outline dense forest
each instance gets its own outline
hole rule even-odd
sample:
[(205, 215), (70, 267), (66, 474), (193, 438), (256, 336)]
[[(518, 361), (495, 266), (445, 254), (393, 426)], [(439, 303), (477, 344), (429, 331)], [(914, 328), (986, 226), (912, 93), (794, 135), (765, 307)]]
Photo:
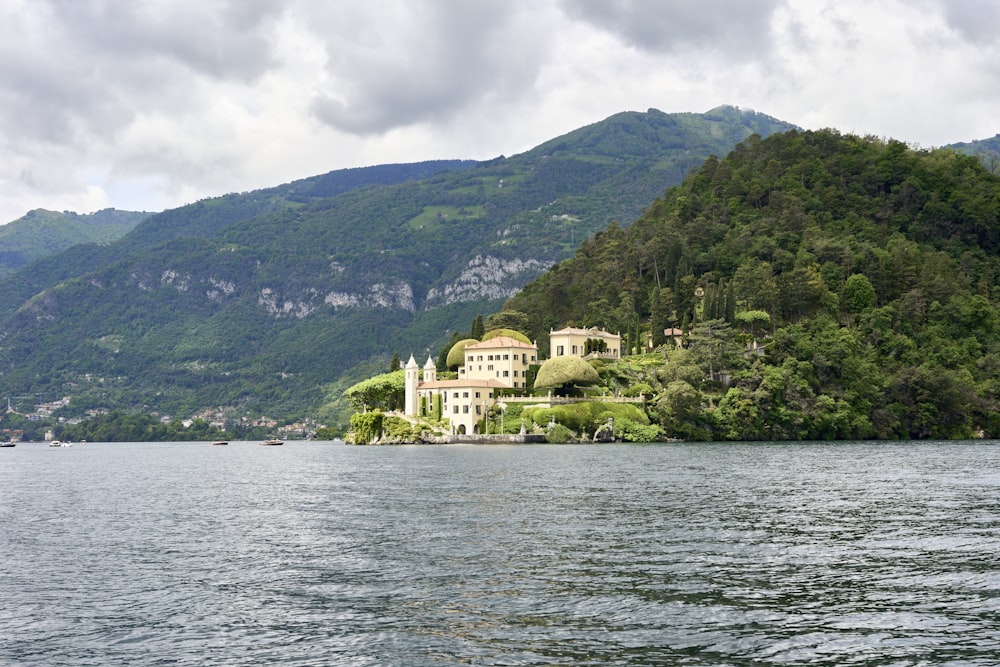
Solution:
[(1000, 436), (1000, 181), (980, 160), (950, 149), (916, 150), (899, 141), (844, 135), (831, 131), (798, 131), (745, 141), (724, 159), (710, 158), (682, 184), (654, 202), (637, 222), (626, 228), (613, 224), (505, 304), (503, 320), (517, 322), (544, 347), (549, 329), (569, 323), (623, 331), (632, 352), (662, 351), (666, 361), (647, 379), (657, 393), (649, 408), (668, 436), (707, 439), (956, 438)]
[(106, 244), (119, 239), (152, 214), (143, 212), (135, 212), (107, 209), (83, 215), (68, 211), (58, 212), (36, 209), (17, 220), (0, 225), (0, 277), (8, 276), (36, 260), (59, 253), (76, 245), (90, 243)]

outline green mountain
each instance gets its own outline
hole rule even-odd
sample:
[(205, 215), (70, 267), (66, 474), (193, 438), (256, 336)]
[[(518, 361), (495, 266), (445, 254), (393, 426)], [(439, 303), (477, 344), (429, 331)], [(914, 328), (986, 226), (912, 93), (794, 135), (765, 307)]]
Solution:
[[(950, 149), (912, 150), (901, 142), (864, 139), (831, 131), (790, 133), (746, 140), (724, 159), (710, 158), (682, 184), (654, 202), (640, 219), (626, 229), (614, 224), (584, 242), (573, 258), (563, 261), (504, 304), (505, 318), (522, 322), (543, 348), (549, 328), (569, 323), (625, 332), (631, 347), (668, 349), (666, 367), (645, 377), (654, 420), (672, 436), (715, 439), (956, 438), (1000, 435), (1000, 179), (975, 158)], [(682, 349), (674, 350), (667, 330), (682, 329)]]
[(107, 209), (89, 214), (79, 214), (71, 212), (57, 212), (37, 209), (14, 221), (0, 227), (0, 278), (11, 274), (33, 261), (43, 257), (54, 255), (74, 245), (89, 243), (109, 243), (115, 241), (123, 236), (151, 214), (144, 212), (135, 212)]
[(952, 144), (947, 147), (965, 154), (975, 156), (981, 159), (984, 164), (991, 173), (1000, 173), (1000, 135), (995, 135), (993, 138)]
[(490, 312), (549, 267), (572, 254), (582, 240), (616, 220), (627, 222), (711, 154), (724, 154), (750, 134), (766, 135), (793, 127), (762, 114), (724, 106), (705, 114), (621, 113), (520, 154), (483, 163), (449, 162), (374, 168), (350, 174), (339, 172), (265, 190), (210, 199), (154, 215), (112, 245), (79, 246), (26, 267), (0, 288), (0, 389), (8, 395), (72, 396), (62, 415), (80, 415), (84, 410), (137, 409), (186, 417), (212, 409), (234, 418), (269, 416), (283, 421), (317, 415), (321, 407), (340, 396), (342, 383), (388, 364), (393, 354), (426, 356), (481, 312)]

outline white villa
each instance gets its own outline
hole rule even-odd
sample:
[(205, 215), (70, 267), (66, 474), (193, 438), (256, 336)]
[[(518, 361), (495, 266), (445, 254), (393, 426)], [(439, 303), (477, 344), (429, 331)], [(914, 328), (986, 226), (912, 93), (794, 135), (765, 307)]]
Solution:
[[(552, 358), (563, 356), (570, 356), (587, 357), (592, 356), (604, 358), (619, 359), (623, 356), (621, 336), (596, 327), (587, 329), (567, 327), (556, 331), (550, 331), (550, 354)], [(588, 341), (591, 341), (590, 347), (592, 351), (588, 352)], [(596, 351), (596, 347), (602, 347), (603, 351)]]
[[(412, 354), (405, 367), (405, 385), (404, 414), (411, 417), (422, 417), (436, 414), (435, 404), (440, 403), (440, 416), (449, 420), (452, 434), (463, 435), (481, 434), (482, 421), (491, 406), (497, 403), (503, 390), (513, 389), (524, 390), (529, 386), (528, 372), (531, 366), (539, 363), (537, 346), (504, 336), (468, 345), (464, 351), (464, 363), (458, 370), (458, 379), (438, 381), (435, 362), (429, 356), (421, 370)], [(564, 328), (550, 333), (551, 356), (594, 356), (619, 360), (622, 356), (621, 336), (597, 329)], [(603, 350), (588, 355), (587, 348), (594, 348), (595, 344)]]
[(477, 434), (481, 432), (480, 423), (490, 406), (495, 403), (502, 389), (525, 389), (528, 385), (528, 371), (531, 365), (538, 363), (538, 345), (525, 343), (505, 335), (467, 346), (464, 351), (464, 365), (459, 368), (457, 380), (436, 380), (436, 365), (429, 356), (423, 367), (423, 377), (420, 379), (420, 369), (412, 355), (405, 367), (405, 388), (404, 413), (408, 416), (426, 416), (433, 413), (435, 400), (440, 401), (442, 417), (449, 419), (454, 434)]

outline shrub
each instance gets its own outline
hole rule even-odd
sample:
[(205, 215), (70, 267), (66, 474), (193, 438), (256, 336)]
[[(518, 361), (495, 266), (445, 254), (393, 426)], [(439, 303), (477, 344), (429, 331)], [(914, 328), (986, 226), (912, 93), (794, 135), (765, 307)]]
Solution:
[(448, 352), (446, 360), (446, 364), (449, 369), (453, 369), (464, 365), (465, 360), (464, 353), (466, 347), (481, 342), (475, 339), (462, 339), (455, 343)]
[(609, 417), (614, 418), (616, 423), (620, 420), (628, 420), (641, 425), (649, 425), (649, 420), (645, 413), (634, 404), (607, 403), (596, 401), (568, 404), (548, 408), (528, 408), (523, 411), (526, 420), (530, 419), (541, 427), (546, 428), (552, 419), (582, 436), (593, 432), (596, 428), (606, 423)]
[(395, 416), (385, 416), (382, 421), (382, 431), (383, 439), (394, 442), (410, 442), (414, 441), (413, 427), (408, 420)]
[(382, 422), (384, 415), (379, 411), (373, 411), (364, 413), (355, 413), (350, 420), (351, 426), (354, 433), (354, 443), (360, 445), (370, 444), (379, 436), (382, 430)]
[(557, 423), (554, 427), (546, 432), (546, 442), (551, 443), (570, 443), (576, 441), (573, 432), (563, 425)]
[(637, 383), (629, 386), (623, 393), (624, 396), (629, 397), (637, 397), (642, 396), (651, 397), (656, 393), (652, 386), (646, 383)]
[(503, 328), (486, 331), (482, 338), (483, 342), (497, 337), (504, 336), (511, 338), (530, 345), (531, 341), (527, 336), (522, 333), (512, 329)]
[(663, 429), (657, 425), (649, 424), (641, 424), (627, 418), (623, 418), (615, 421), (615, 435), (625, 441), (630, 442), (656, 442), (662, 440), (663, 436)]
[(580, 357), (564, 356), (546, 360), (539, 368), (534, 384), (535, 389), (552, 389), (556, 391), (564, 391), (572, 385), (593, 385), (599, 383), (600, 378), (596, 370)]

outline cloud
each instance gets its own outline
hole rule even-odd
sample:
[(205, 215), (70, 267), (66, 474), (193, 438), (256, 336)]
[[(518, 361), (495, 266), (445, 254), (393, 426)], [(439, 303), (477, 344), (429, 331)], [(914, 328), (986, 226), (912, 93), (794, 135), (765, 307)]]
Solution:
[(959, 2), (943, 1), (940, 5), (948, 25), (960, 33), (964, 38), (977, 43), (997, 46), (1000, 42), (1000, 7), (992, 0), (963, 0)]
[(684, 0), (621, 0), (617, 2), (602, 0), (563, 0), (562, 4), (568, 15), (618, 35), (624, 42), (640, 49), (666, 53), (681, 54), (688, 49), (716, 51), (736, 56), (755, 57), (767, 52), (769, 47), (769, 26), (771, 15), (780, 4), (780, 0), (749, 0), (738, 2), (727, 0), (705, 0), (695, 3)]
[(994, 110), (1000, 105), (1000, 11), (990, 0), (822, 0), (806, 3), (783, 0), (703, 0), (508, 0), (502, 3), (459, 0), (345, 0), (335, 3), (288, 0), (7, 0), (0, 4), (0, 212), (2, 222), (37, 207), (86, 211), (108, 206), (156, 210), (213, 195), (264, 187), (338, 168), (438, 158), (487, 158), (524, 151), (543, 141), (624, 110), (703, 111), (723, 103), (749, 107), (806, 127), (835, 127), (843, 131), (891, 136), (927, 146), (992, 136), (999, 130)]
[(397, 127), (430, 122), (440, 124), (448, 123), (470, 106), (485, 102), (510, 103), (532, 88), (549, 41), (530, 19), (527, 4), (449, 2), (416, 4), (411, 2), (377, 2), (327, 19), (327, 82), (317, 94), (312, 108), (318, 117), (336, 129), (359, 134), (378, 134)]

